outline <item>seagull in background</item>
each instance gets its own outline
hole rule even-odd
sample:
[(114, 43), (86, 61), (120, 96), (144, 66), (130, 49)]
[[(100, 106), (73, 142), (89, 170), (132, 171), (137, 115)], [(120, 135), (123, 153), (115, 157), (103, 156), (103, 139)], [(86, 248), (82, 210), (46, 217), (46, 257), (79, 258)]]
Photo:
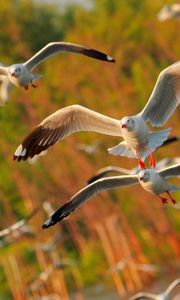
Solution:
[(30, 84), (33, 88), (37, 87), (34, 82), (43, 76), (40, 74), (33, 74), (31, 71), (38, 65), (49, 57), (57, 53), (61, 52), (65, 52), (81, 54), (92, 58), (109, 62), (115, 62), (115, 60), (110, 56), (97, 50), (85, 47), (77, 44), (65, 42), (51, 42), (43, 48), (27, 61), (24, 63), (19, 64), (15, 64), (8, 66), (0, 66), (0, 75), (7, 76), (12, 83), (17, 86), (22, 87), (26, 90), (28, 89)]
[(169, 197), (173, 204), (177, 203), (172, 197), (170, 193), (175, 191), (180, 190), (180, 187), (177, 187), (167, 182), (166, 178), (180, 175), (180, 163), (164, 169), (159, 172), (154, 169), (150, 169), (142, 170), (136, 175), (129, 175), (109, 177), (103, 178), (96, 181), (86, 186), (73, 196), (70, 201), (66, 203), (61, 207), (42, 225), (43, 229), (47, 228), (56, 224), (56, 223), (61, 221), (81, 205), (86, 201), (94, 196), (98, 193), (102, 191), (113, 189), (125, 186), (129, 186), (134, 185), (140, 183), (141, 186), (147, 191), (158, 196), (161, 200), (164, 205), (168, 200), (160, 195), (163, 193), (167, 193)]
[(11, 234), (15, 236), (16, 236), (16, 233), (20, 232), (24, 233), (22, 232), (27, 232), (28, 230), (27, 222), (32, 219), (39, 209), (39, 207), (38, 207), (36, 208), (35, 208), (31, 214), (25, 218), (4, 229), (0, 231), (0, 237), (4, 237)]
[(29, 283), (29, 287), (26, 292), (28, 294), (32, 293), (32, 292), (40, 290), (45, 284), (48, 280), (50, 276), (54, 273), (55, 270), (60, 269), (62, 270), (63, 269), (66, 267), (70, 266), (74, 266), (75, 264), (74, 260), (68, 259), (64, 259), (60, 260), (59, 257), (54, 264), (49, 266), (46, 271), (44, 271), (39, 274)]
[(169, 300), (172, 298), (169, 298), (171, 293), (175, 288), (176, 287), (179, 285), (180, 285), (180, 278), (177, 279), (170, 284), (165, 291), (159, 294), (154, 294), (146, 292), (142, 292), (135, 295), (130, 298), (129, 300), (136, 300), (143, 299), (160, 300)]
[[(10, 81), (7, 76), (3, 75), (0, 75), (0, 106), (4, 106), (7, 102), (9, 98), (12, 87), (12, 83)], [(5, 67), (5, 65), (1, 63), (0, 62), (0, 67)]]
[[(129, 175), (133, 175), (137, 174), (140, 170), (139, 166), (132, 169), (128, 169), (120, 167), (114, 166), (108, 166), (98, 170), (89, 180), (88, 178), (87, 184), (89, 184), (101, 178), (105, 177), (110, 174), (115, 173)], [(180, 157), (176, 157), (178, 158), (166, 158), (159, 161), (156, 165), (156, 170), (161, 170), (161, 169), (175, 164), (179, 164), (180, 162)]]
[(176, 4), (168, 5), (164, 6), (159, 12), (157, 16), (159, 21), (165, 21), (169, 19), (173, 18), (177, 20), (180, 20), (180, 4), (178, 3), (174, 3)]
[(77, 145), (77, 149), (84, 152), (89, 155), (94, 154), (98, 149), (101, 145), (101, 142), (99, 141), (95, 141), (95, 142), (91, 144), (79, 143)]
[(114, 273), (115, 272), (120, 271), (122, 272), (125, 268), (127, 265), (129, 261), (132, 257), (133, 256), (128, 255), (130, 256), (125, 257), (112, 266), (107, 270), (107, 275), (110, 275)]

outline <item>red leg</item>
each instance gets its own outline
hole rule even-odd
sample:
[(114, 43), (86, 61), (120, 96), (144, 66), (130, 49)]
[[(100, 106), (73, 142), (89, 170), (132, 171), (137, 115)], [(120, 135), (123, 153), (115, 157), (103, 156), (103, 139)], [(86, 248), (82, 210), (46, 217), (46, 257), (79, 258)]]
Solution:
[(153, 166), (151, 167), (156, 168), (156, 165), (155, 160), (153, 154), (152, 154), (150, 149), (148, 147), (148, 151), (150, 155), (150, 159), (149, 162), (150, 166)]
[(31, 85), (33, 88), (37, 88), (38, 86), (38, 85), (31, 83)]
[(139, 158), (138, 159), (138, 163), (141, 168), (142, 169), (146, 169), (144, 162)]
[(161, 200), (163, 204), (167, 204), (168, 202), (169, 201), (165, 198), (159, 195), (157, 195)]
[(169, 197), (173, 204), (176, 204), (176, 200), (173, 198), (169, 192), (168, 190), (167, 193)]
[(29, 88), (28, 84), (27, 86), (24, 86), (25, 91), (26, 90), (30, 89)]

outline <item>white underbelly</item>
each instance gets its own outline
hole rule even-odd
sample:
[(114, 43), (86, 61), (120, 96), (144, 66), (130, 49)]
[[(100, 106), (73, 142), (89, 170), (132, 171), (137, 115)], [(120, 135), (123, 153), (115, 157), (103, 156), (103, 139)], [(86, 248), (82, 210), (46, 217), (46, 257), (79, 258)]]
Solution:
[(127, 131), (123, 136), (124, 139), (129, 146), (134, 149), (138, 152), (141, 152), (143, 149), (148, 143), (148, 132), (144, 132), (140, 134), (140, 135), (135, 132), (129, 132)]
[(154, 182), (141, 182), (142, 185), (145, 190), (151, 193), (157, 194), (161, 194), (167, 191), (168, 189), (168, 185), (166, 181), (162, 178), (163, 179), (159, 178), (158, 179), (157, 181), (153, 183)]

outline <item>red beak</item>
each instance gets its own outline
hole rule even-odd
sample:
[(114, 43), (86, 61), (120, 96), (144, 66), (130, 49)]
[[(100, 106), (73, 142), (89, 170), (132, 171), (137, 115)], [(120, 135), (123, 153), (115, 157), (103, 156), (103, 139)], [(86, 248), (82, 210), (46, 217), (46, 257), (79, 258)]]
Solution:
[(142, 181), (144, 177), (143, 176), (139, 178), (140, 180), (141, 181)]
[(122, 124), (122, 128), (126, 128), (126, 124)]

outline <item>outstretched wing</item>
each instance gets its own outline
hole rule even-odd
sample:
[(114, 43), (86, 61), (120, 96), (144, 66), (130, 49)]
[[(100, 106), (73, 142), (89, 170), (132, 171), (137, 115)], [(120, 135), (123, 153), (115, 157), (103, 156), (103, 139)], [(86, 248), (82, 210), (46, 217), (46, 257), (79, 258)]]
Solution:
[(160, 174), (161, 176), (166, 178), (176, 176), (180, 176), (180, 163), (177, 164), (164, 169), (159, 172), (159, 176)]
[(122, 174), (131, 175), (137, 173), (133, 170), (131, 170), (115, 166), (108, 166), (103, 168), (102, 168), (97, 171), (94, 176), (93, 176), (86, 182), (89, 184), (90, 184), (95, 181), (101, 178), (105, 177), (111, 173), (115, 173)]
[(180, 278), (178, 278), (172, 282), (165, 291), (164, 294), (168, 296), (169, 296), (170, 293), (174, 290), (176, 286), (180, 286)]
[(53, 114), (48, 117), (33, 130), (25, 139), (22, 143), (17, 149), (14, 155), (14, 159), (21, 160), (25, 160), (29, 157), (32, 157), (40, 153), (72, 133), (82, 131), (89, 131), (96, 132), (109, 135), (117, 136), (121, 136), (121, 128), (120, 121), (106, 116), (84, 107), (79, 105), (71, 105), (73, 106), (66, 107), (57, 111)]
[(155, 86), (148, 102), (145, 107), (140, 114), (145, 121), (150, 121), (153, 126), (159, 127), (163, 125), (171, 116), (180, 102), (180, 62), (177, 62), (162, 71), (159, 76)]
[(132, 176), (119, 176), (111, 177), (100, 179), (85, 187), (72, 197), (70, 201), (66, 203), (52, 215), (50, 219), (49, 219), (43, 224), (43, 228), (47, 228), (54, 225), (62, 220), (81, 205), (87, 200), (91, 198), (96, 194), (100, 192), (105, 190), (118, 188), (124, 186), (128, 186), (133, 185), (138, 183), (138, 178), (136, 175)]
[(139, 292), (141, 293), (138, 293), (130, 298), (129, 300), (137, 300), (144, 299), (155, 300), (156, 299), (156, 295), (149, 293), (143, 292)]
[(84, 47), (84, 46), (72, 43), (62, 42), (52, 42), (48, 44), (38, 52), (31, 58), (26, 62), (25, 61), (25, 65), (30, 71), (43, 61), (47, 59), (49, 57), (59, 52), (66, 52), (82, 54), (96, 59), (105, 61), (110, 62), (115, 62), (115, 60), (110, 56), (104, 53), (97, 50)]

